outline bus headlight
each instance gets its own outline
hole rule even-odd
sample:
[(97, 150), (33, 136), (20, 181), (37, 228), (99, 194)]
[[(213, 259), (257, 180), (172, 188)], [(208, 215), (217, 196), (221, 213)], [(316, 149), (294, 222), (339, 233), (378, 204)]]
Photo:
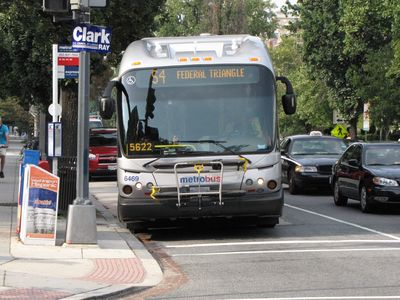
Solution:
[(135, 187), (137, 190), (141, 190), (143, 186), (141, 182), (137, 182), (135, 185)]
[(257, 184), (261, 186), (262, 185), (264, 185), (264, 179), (262, 178), (258, 178), (257, 180)]

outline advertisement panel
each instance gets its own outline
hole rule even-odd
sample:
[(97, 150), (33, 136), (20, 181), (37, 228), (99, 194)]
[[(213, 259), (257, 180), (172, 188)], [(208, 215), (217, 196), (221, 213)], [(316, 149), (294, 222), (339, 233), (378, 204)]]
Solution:
[(22, 204), (24, 192), (24, 184), (25, 180), (24, 177), (25, 171), (25, 167), (29, 164), (37, 165), (39, 164), (40, 156), (40, 151), (38, 150), (30, 150), (26, 149), (23, 153), (23, 158), (22, 162), (19, 167), (19, 171), (18, 200), (17, 219), (17, 223), (16, 232), (19, 233), (20, 231), (21, 224)]
[(59, 185), (59, 178), (43, 169), (33, 165), (27, 165), (25, 169), (24, 193), (22, 201), (22, 214), (20, 238), (22, 242), (26, 244), (55, 245), (56, 235), (58, 203)]

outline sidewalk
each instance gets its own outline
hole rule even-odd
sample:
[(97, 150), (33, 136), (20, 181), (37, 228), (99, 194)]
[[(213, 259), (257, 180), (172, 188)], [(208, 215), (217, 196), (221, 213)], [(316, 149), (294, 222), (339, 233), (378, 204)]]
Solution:
[(106, 299), (112, 296), (116, 297), (137, 292), (156, 285), (162, 280), (162, 272), (158, 264), (144, 247), (102, 204), (101, 193), (97, 194), (97, 199), (91, 196), (97, 211), (97, 231), (98, 241), (96, 245), (70, 245), (64, 244), (65, 238), (66, 218), (59, 218), (57, 224), (57, 239), (56, 246), (42, 246), (24, 245), (19, 241), (15, 232), (17, 211), (18, 161), (18, 152), (23, 145), (14, 140), (8, 149), (5, 171), (5, 178), (0, 180), (0, 299)]

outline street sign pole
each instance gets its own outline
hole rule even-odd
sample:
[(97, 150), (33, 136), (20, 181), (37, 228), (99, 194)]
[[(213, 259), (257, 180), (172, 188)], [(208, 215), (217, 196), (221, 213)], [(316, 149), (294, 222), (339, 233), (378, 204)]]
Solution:
[(66, 244), (97, 244), (96, 210), (89, 198), (88, 161), (89, 151), (89, 104), (90, 82), (90, 56), (88, 52), (82, 51), (79, 56), (79, 79), (78, 102), (78, 116), (77, 171), (77, 178), (76, 187), (77, 195), (72, 205), (69, 205), (66, 238)]
[[(58, 46), (57, 44), (53, 44), (52, 46), (53, 62), (52, 66), (53, 70), (52, 75), (52, 102), (53, 106), (59, 105), (58, 104)], [(52, 161), (52, 173), (57, 176), (58, 162), (58, 158), (53, 156)], [(55, 122), (59, 122), (57, 114), (53, 114), (52, 117), (52, 121)]]
[(88, 163), (89, 151), (88, 153), (89, 145), (89, 130), (88, 126), (89, 120), (89, 106), (90, 80), (89, 76), (90, 70), (90, 54), (84, 51), (80, 53), (80, 58), (81, 66), (79, 86), (78, 99), (78, 131), (77, 154), (77, 197), (74, 201), (74, 205), (90, 205), (92, 204), (89, 198), (89, 191), (88, 187), (89, 183), (88, 176)]

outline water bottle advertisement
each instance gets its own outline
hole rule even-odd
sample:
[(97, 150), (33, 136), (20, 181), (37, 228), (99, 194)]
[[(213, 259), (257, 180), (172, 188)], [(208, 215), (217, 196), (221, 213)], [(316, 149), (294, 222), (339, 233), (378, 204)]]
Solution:
[(34, 165), (28, 165), (25, 171), (24, 177), (26, 178), (25, 183), (25, 191), (23, 196), (22, 211), (21, 233), (20, 234), (21, 241), (26, 244), (55, 245), (56, 235), (57, 215), (58, 205), (59, 177), (56, 176)]

